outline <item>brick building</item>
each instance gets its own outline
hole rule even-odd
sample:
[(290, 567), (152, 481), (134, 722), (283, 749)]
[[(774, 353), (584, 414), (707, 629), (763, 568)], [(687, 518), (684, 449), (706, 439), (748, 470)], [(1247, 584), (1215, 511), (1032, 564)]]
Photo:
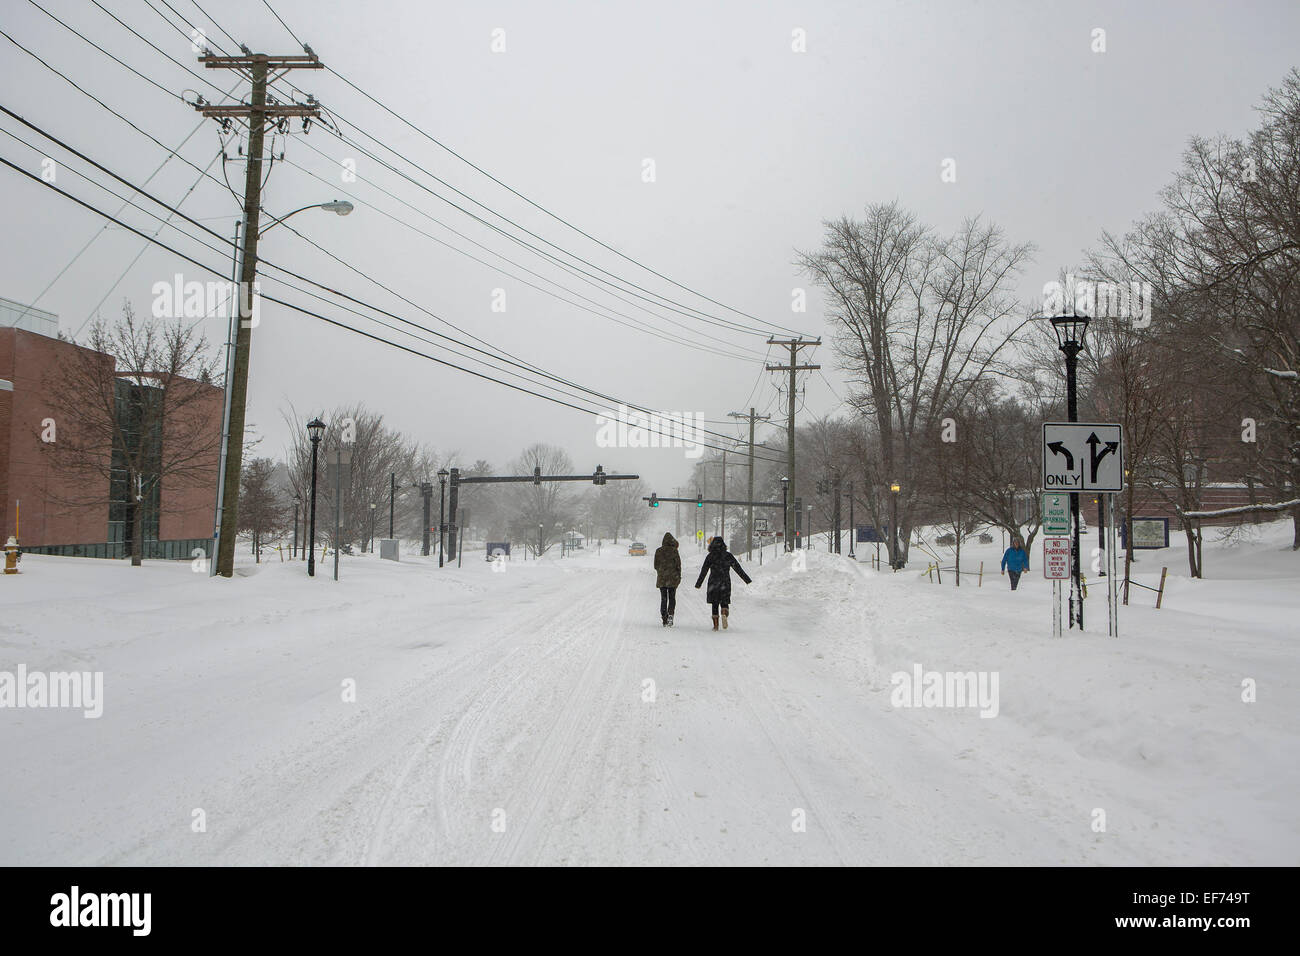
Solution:
[[(105, 448), (100, 478), (62, 472), (42, 445), (54, 413), (48, 389), (56, 386), (61, 363), (73, 357), (105, 362), (110, 372), (116, 365), (114, 358), (57, 338), (58, 317), (0, 298), (0, 543), (16, 533), (24, 551), (103, 557), (129, 557), (135, 504), (114, 452)], [(146, 558), (190, 558), (193, 548), (209, 549), (213, 526), (217, 464), (213, 456), (211, 482), (187, 486), (165, 476), (150, 483), (142, 503), (143, 553)], [(129, 431), (133, 409), (158, 398), (159, 388), (118, 378), (114, 395), (119, 422)], [(219, 434), (223, 402), (220, 388), (200, 384), (200, 418)], [(167, 427), (151, 437), (156, 455), (167, 455)], [(75, 428), (77, 423), (55, 422), (56, 429)]]

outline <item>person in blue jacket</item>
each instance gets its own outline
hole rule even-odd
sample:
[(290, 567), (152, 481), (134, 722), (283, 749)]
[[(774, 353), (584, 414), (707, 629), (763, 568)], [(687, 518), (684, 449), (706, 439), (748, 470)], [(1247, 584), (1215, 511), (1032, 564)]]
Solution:
[(1008, 574), (1010, 578), (1011, 590), (1016, 590), (1021, 574), (1029, 568), (1029, 562), (1028, 555), (1022, 539), (1017, 536), (1013, 536), (1011, 545), (1004, 553), (1001, 564), (1003, 574)]

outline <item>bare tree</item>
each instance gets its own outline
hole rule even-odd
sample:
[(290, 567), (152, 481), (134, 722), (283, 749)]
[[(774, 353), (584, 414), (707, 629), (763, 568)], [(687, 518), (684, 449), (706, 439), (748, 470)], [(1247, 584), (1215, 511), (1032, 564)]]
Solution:
[[(361, 404), (340, 407), (319, 416), (328, 425), (320, 444), (317, 483), (318, 536), (333, 525), (335, 489), (327, 477), (340, 449), (350, 456), (340, 503), (343, 544), (367, 541), (374, 523), (376, 534), (386, 523), (390, 491), (390, 475), (395, 475), (398, 494), (394, 502), (396, 532), (423, 536), (423, 501), (417, 490), (422, 482), (436, 482), (436, 473), (443, 463), (435, 451), (419, 445), (384, 424), (383, 416)], [(310, 416), (301, 414), (290, 408), (283, 416), (290, 428), (291, 444), (287, 452), (289, 479), (292, 490), (307, 502), (310, 496), (312, 451), (305, 425)]]
[(256, 561), (260, 564), (260, 552), (265, 537), (282, 532), (288, 519), (287, 506), (280, 492), (277, 482), (277, 467), (275, 462), (268, 458), (255, 458), (245, 462), (241, 479), (239, 519), (239, 532), (249, 534)]
[(1015, 373), (1006, 360), (1007, 346), (1027, 320), (1016, 316), (1018, 305), (1008, 290), (1016, 275), (1028, 261), (1033, 247), (1008, 243), (998, 227), (968, 219), (953, 235), (940, 238), (895, 203), (867, 207), (865, 220), (842, 219), (826, 223), (827, 235), (821, 251), (799, 255), (798, 262), (827, 293), (836, 351), (855, 388), (850, 400), (866, 418), (877, 455), (867, 476), (874, 487), (899, 481), (899, 554), (890, 558), (903, 562), (919, 498), (917, 448), (927, 437), (938, 434), (944, 419), (961, 407), (971, 389), (986, 375)]
[[(576, 494), (562, 482), (544, 482), (540, 484), (522, 483), (511, 486), (509, 531), (514, 539), (528, 542), (543, 552), (561, 535), (576, 513)], [(525, 449), (510, 465), (511, 474), (532, 474), (539, 467), (542, 475), (571, 474), (574, 466), (568, 454), (560, 447), (537, 442)]]
[[(594, 490), (592, 502), (592, 514), (602, 535), (610, 536), (615, 544), (620, 537), (635, 534), (648, 520), (649, 505), (641, 499), (649, 494), (642, 479), (610, 482)], [(617, 473), (617, 469), (611, 469), (611, 473)]]

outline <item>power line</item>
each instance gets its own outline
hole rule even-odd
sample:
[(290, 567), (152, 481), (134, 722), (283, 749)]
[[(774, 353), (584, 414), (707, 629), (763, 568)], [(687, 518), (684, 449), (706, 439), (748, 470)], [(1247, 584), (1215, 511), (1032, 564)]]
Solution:
[[(593, 409), (585, 409), (546, 395), (505, 382), (492, 376), (484, 374), (426, 354), (406, 347), (347, 325), (297, 305), (269, 296), (264, 296), (266, 300), (280, 304), (297, 311), (319, 318), (332, 324), (358, 333), (412, 353), (428, 358), (433, 361), (458, 369), (472, 375), (483, 378), (532, 395), (592, 414)], [(82, 206), (114, 222), (144, 239), (171, 252), (180, 258), (216, 275), (223, 277), (222, 273), (160, 241), (138, 230), (119, 219), (78, 198), (50, 183), (45, 183), (37, 176), (0, 156), (0, 161), (32, 179), (45, 185)], [(72, 147), (45, 133), (37, 127), (18, 116), (0, 104), (0, 110), (14, 117), (24, 124), (57, 143), (65, 149), (87, 162), (159, 205), (175, 213), (183, 219), (215, 237), (224, 244), (234, 246), (233, 242), (194, 220), (178, 210), (153, 196), (146, 191), (134, 186), (130, 183), (111, 171), (80, 153)], [(270, 262), (265, 262), (267, 266), (318, 287), (332, 294), (356, 303), (377, 312), (442, 338), (446, 338), (450, 341), (456, 341), (449, 338), (380, 308), (347, 295)], [(628, 402), (619, 402), (623, 405), (649, 415), (657, 414), (653, 410)], [(595, 395), (604, 398), (608, 401), (617, 401), (615, 399), (574, 384), (574, 386)], [(729, 436), (706, 429), (700, 429), (703, 433), (712, 435), (729, 441)], [(346, 310), (392, 329), (378, 320), (356, 313), (355, 310), (348, 309)], [(704, 441), (698, 443), (706, 447), (719, 449), (723, 446), (716, 446)], [(199, 243), (211, 251), (223, 252), (203, 242)], [(135, 204), (131, 202), (132, 207), (148, 212)], [(173, 224), (164, 220), (164, 224), (178, 228)], [(320, 297), (308, 292), (307, 294), (324, 301)], [(148, 213), (158, 220), (157, 214)], [(501, 361), (499, 357), (493, 356), (496, 360)], [(105, 190), (116, 196), (111, 190)], [(503, 370), (494, 368), (494, 372)], [(650, 431), (658, 431), (652, 427)], [(554, 379), (558, 379), (554, 376), (548, 376)], [(189, 235), (182, 231), (182, 235)], [(32, 148), (30, 144), (25, 144)], [(300, 289), (296, 291), (305, 291)], [(457, 343), (463, 345), (466, 343)], [(586, 401), (591, 400), (579, 399)]]
[[(465, 210), (441, 196), (421, 184), (417, 183), (410, 177), (393, 167), (386, 163), (382, 160), (375, 156), (363, 147), (358, 144), (350, 143), (344, 138), (340, 136), (341, 141), (353, 146), (372, 158), (379, 164), (388, 168), (399, 175), (402, 176), (421, 188), (422, 188), (429, 192), (437, 198), (441, 199), (445, 202), (447, 202), (452, 205), (459, 210), (476, 219), (480, 222), (489, 227), (493, 229), (502, 235), (511, 240), (522, 244), (526, 247), (533, 251), (534, 253), (554, 261), (554, 264), (567, 271), (574, 271), (572, 267), (567, 263), (560, 262), (560, 261), (555, 259), (555, 257), (549, 254), (537, 249), (529, 244), (524, 242), (516, 237), (512, 236), (490, 223), (488, 223), (484, 220)], [(497, 256), (501, 258), (506, 258), (497, 253), (494, 251), (489, 249), (481, 244), (476, 242), (468, 237), (442, 222), (433, 217), (429, 217), (435, 222), (452, 232), (459, 237), (479, 247), (484, 249), (492, 254)], [(105, 10), (101, 5), (100, 8), (117, 22), (138, 38), (140, 39), (156, 51), (162, 53), (162, 51), (155, 45), (142, 36), (135, 30), (125, 23), (119, 18), (115, 16), (110, 12)], [(205, 78), (199, 74), (195, 73), (195, 72), (164, 53), (163, 54), (164, 56), (182, 69), (189, 73), (193, 76), (219, 92), (221, 92), (219, 87), (217, 87)], [(112, 56), (111, 54), (107, 54), (102, 48), (90, 41), (81, 34), (67, 24), (63, 21), (51, 14), (47, 11), (43, 11), (49, 16), (61, 25), (82, 39), (101, 51), (106, 53), (106, 55)], [(675, 321), (666, 317), (667, 316), (662, 316), (657, 313), (651, 312), (643, 307), (636, 304), (614, 293), (615, 297), (627, 302), (655, 317), (669, 322), (682, 328), (685, 329), (686, 327)], [(37, 60), (70, 83), (80, 91), (84, 93), (86, 92), (79, 87), (69, 79), (58, 71), (51, 67), (50, 66), (30, 51), (18, 44), (9, 37), (9, 39), (21, 48), (26, 52), (38, 59)], [(525, 267), (508, 259), (504, 259), (519, 268), (522, 268), (534, 275), (536, 275), (541, 278), (545, 281), (551, 282), (558, 285), (562, 288), (574, 295), (578, 296), (585, 299), (585, 297), (573, 290), (567, 287), (557, 283), (554, 283), (554, 280), (546, 279), (539, 274), (526, 269)], [(146, 4), (166, 22), (170, 26), (180, 32), (182, 36), (187, 36), (182, 30), (169, 20), (155, 7), (148, 1), (150, 0), (145, 0)], [(119, 118), (126, 122), (138, 131), (143, 132), (137, 127), (133, 124), (119, 113), (96, 98), (91, 97), (104, 108), (115, 115)], [(386, 194), (400, 202), (406, 205), (410, 208), (427, 216), (423, 211), (400, 199), (400, 197), (397, 197), (378, 186), (372, 183), (374, 185)], [(175, 9), (168, 4), (166, 4), (164, 0), (164, 5), (165, 5), (184, 22), (188, 25), (190, 25), (192, 29), (196, 29), (191, 22), (175, 11)], [(726, 343), (725, 340), (720, 339), (715, 336), (708, 335), (707, 333), (701, 333), (706, 337), (714, 340), (730, 347), (730, 343)], [(115, 60), (120, 64), (131, 70), (139, 75), (138, 71), (136, 71), (127, 64), (115, 57), (112, 57)], [(323, 156), (326, 155), (320, 151), (310, 144), (305, 144), (314, 151), (318, 153)], [(218, 26), (218, 29), (221, 29), (223, 33), (227, 32), (214, 20), (214, 24)], [(637, 321), (628, 316), (623, 315), (623, 318), (634, 322)], [(231, 189), (232, 195), (234, 194), (227, 181), (227, 189)], [(746, 351), (751, 351), (751, 354), (756, 355), (758, 354), (750, 349)], [(159, 142), (152, 137), (148, 137), (156, 143)], [(724, 354), (720, 352), (716, 352), (716, 350), (710, 349), (710, 351), (715, 351), (716, 354)], [(193, 168), (198, 169), (198, 167), (191, 163), (190, 164)], [(34, 3), (34, 0), (28, 0), (34, 5), (38, 5)], [(660, 307), (658, 303), (651, 303), (659, 307)], [(587, 299), (587, 301), (591, 301), (595, 304), (594, 300)], [(740, 358), (740, 356), (731, 355), (733, 357)], [(224, 163), (223, 161), (223, 175), (224, 173)], [(449, 246), (449, 248), (456, 248), (453, 246)], [(708, 346), (704, 346), (702, 347), (708, 349)], [(601, 306), (604, 308), (609, 308), (606, 306)], [(96, 6), (100, 6), (99, 5), (96, 1)], [(237, 195), (235, 197), (238, 201), (238, 197)], [(649, 332), (648, 328), (644, 330)], [(228, 32), (226, 36), (230, 36)], [(582, 270), (578, 270), (576, 271), (582, 272)], [(503, 274), (509, 275), (507, 272)], [(614, 313), (617, 314), (622, 315), (621, 313)], [(649, 334), (657, 334), (652, 332)], [(228, 93), (222, 95), (229, 95)], [(95, 3), (95, 0), (91, 1)], [(399, 153), (394, 155), (400, 155)], [(303, 167), (297, 167), (301, 169)], [(587, 273), (583, 274), (591, 275)], [(522, 280), (516, 280), (519, 281), (524, 281)], [(580, 308), (582, 306), (577, 306)], [(662, 335), (658, 337), (663, 337)], [(295, 166), (298, 164), (294, 164)]]
[(287, 24), (274, 9), (267, 0), (262, 1), (267, 8), (280, 23), (298, 45), (306, 49), (306, 45), (302, 42)]
[[(589, 240), (649, 273), (704, 300), (743, 317), (759, 322), (765, 321), (756, 316), (733, 308), (715, 300), (658, 272), (636, 259), (629, 256), (592, 235), (511, 187), (481, 167), (472, 162), (399, 114), (370, 94), (353, 83), (335, 69), (327, 65), (326, 69), (358, 93), (425, 138), (520, 199)], [(770, 327), (788, 331), (794, 331), (771, 322)]]
[[(617, 311), (606, 305), (588, 297), (567, 286), (541, 274), (473, 239), (416, 206), (406, 201), (363, 176), (358, 175), (359, 180), (367, 183), (387, 196), (474, 246), (545, 282), (550, 283), (583, 300), (632, 322), (642, 321)], [(433, 236), (402, 220), (397, 219), (373, 204), (367, 203), (367, 206), (396, 221), (460, 254), (479, 262), (501, 274), (525, 283), (537, 289), (537, 287), (506, 272), (499, 267), (486, 263), (469, 253)], [(743, 346), (736, 346), (724, 339), (705, 332), (695, 331), (694, 334), (718, 343), (733, 351), (728, 352), (718, 350), (716, 346), (701, 345), (699, 346), (715, 353), (742, 360), (746, 357), (736, 354), (736, 348), (750, 353), (751, 357), (757, 357), (758, 353)], [(677, 321), (650, 311), (648, 309), (607, 290), (600, 290), (645, 312), (653, 317), (669, 323), (687, 332), (692, 332), (688, 327)], [(337, 165), (337, 161), (309, 143), (303, 143), (307, 148)], [(319, 179), (320, 177), (291, 160), (286, 160), (290, 165)], [(657, 331), (651, 331), (647, 326), (645, 330), (662, 338), (663, 334)], [(360, 199), (356, 194), (342, 190), (347, 195)], [(555, 262), (560, 268), (567, 269), (566, 264)], [(538, 291), (547, 292), (540, 288)]]
[[(735, 314), (760, 322), (764, 320), (721, 303), (662, 274), (600, 240), (509, 186), (406, 119), (331, 67), (326, 66), (327, 70), (357, 92), (416, 132), (503, 188), (553, 219), (623, 259), (685, 291)], [(364, 136), (460, 196), (489, 212), (528, 235), (578, 261), (650, 295), (726, 325), (736, 330), (758, 335), (769, 334), (764, 330), (751, 328), (719, 318), (655, 292), (619, 276), (555, 244), (499, 213), (442, 179), (349, 120), (335, 110), (330, 110), (332, 114), (347, 123)], [(267, 1), (262, 1), (299, 44), (306, 48)], [(768, 327), (794, 331), (772, 323), (767, 323)], [(359, 144), (349, 143), (356, 148), (361, 149)], [(369, 156), (377, 162), (383, 162), (376, 157)], [(338, 133), (343, 142), (348, 140)], [(394, 169), (400, 175), (406, 175)], [(462, 209), (468, 215), (474, 215)]]

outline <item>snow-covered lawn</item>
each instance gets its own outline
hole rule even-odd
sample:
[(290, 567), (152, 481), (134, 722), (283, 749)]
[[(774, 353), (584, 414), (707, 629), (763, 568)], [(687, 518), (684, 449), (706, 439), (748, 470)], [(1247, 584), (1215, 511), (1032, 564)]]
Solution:
[[(337, 584), (327, 561), (310, 580), (302, 564), (271, 560), (228, 581), (193, 573), (189, 565), (25, 556), (22, 575), (0, 579), (0, 672), (103, 671), (103, 716), (91, 720), (75, 709), (0, 708), (0, 864), (625, 863), (705, 864), (1300, 864), (1300, 586), (1300, 556), (1289, 551), (1290, 523), (1278, 522), (1233, 548), (1206, 543), (1207, 581), (1188, 581), (1184, 552), (1142, 553), (1140, 581), (1154, 584), (1164, 563), (1171, 569), (1163, 610), (1143, 591), (1121, 613), (1121, 638), (1105, 636), (1104, 587), (1088, 600), (1089, 632), (1053, 641), (1039, 554), (1015, 594), (997, 572), (998, 544), (962, 550), (964, 569), (985, 561), (984, 587), (965, 574), (961, 589), (923, 579), (924, 556), (897, 575), (814, 550), (801, 571), (788, 558), (743, 561), (755, 585), (734, 584), (733, 627), (712, 633), (702, 592), (691, 589), (702, 555), (686, 544), (676, 628), (660, 627), (651, 561), (607, 544), (601, 555), (514, 563), (498, 574), (476, 552), (458, 569), (408, 555), (398, 564), (347, 556)], [(973, 672), (997, 691), (996, 708), (902, 707), (894, 675)], [(1243, 681), (1255, 681), (1257, 700), (1243, 702)]]

